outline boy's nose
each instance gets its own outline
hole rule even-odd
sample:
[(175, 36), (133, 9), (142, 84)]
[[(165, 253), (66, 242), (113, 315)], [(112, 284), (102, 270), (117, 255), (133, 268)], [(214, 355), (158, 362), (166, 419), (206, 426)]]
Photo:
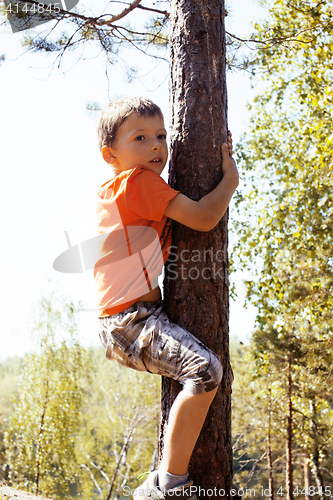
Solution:
[(155, 151), (161, 148), (161, 144), (158, 142), (157, 142), (153, 144), (152, 149), (154, 151)]

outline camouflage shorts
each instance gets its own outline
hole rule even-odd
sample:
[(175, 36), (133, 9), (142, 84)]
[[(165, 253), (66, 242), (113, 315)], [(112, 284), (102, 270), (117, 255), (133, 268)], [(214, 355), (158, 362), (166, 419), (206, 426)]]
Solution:
[(189, 332), (169, 320), (163, 309), (163, 302), (137, 302), (123, 311), (113, 316), (99, 318), (100, 324), (99, 334), (102, 344), (106, 350), (106, 357), (120, 365), (134, 369), (162, 375), (178, 381), (183, 385), (183, 389), (193, 394), (208, 392), (216, 388), (222, 378), (223, 369), (219, 358), (209, 349)]

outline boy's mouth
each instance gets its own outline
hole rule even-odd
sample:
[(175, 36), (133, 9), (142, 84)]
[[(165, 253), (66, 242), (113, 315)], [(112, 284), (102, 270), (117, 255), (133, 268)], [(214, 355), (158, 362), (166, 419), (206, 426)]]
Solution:
[(157, 157), (153, 158), (150, 162), (153, 163), (160, 163), (162, 161), (162, 157)]

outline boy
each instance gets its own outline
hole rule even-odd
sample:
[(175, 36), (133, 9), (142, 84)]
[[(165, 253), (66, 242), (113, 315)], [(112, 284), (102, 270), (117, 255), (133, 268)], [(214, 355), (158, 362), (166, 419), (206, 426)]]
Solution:
[(222, 147), (223, 161), (223, 178), (215, 189), (198, 201), (193, 201), (178, 191), (173, 189), (160, 177), (168, 156), (165, 127), (161, 110), (149, 100), (141, 98), (123, 98), (110, 103), (102, 112), (98, 128), (99, 144), (104, 159), (113, 169), (114, 177), (100, 188), (98, 204), (98, 227), (101, 247), (94, 271), (99, 299), (100, 319), (100, 339), (106, 350), (106, 357), (122, 365), (138, 370), (161, 374), (178, 380), (183, 386), (171, 409), (164, 444), (164, 453), (158, 470), (150, 473), (145, 482), (135, 491), (137, 499), (150, 500), (154, 497), (163, 500), (174, 495), (180, 498), (195, 500), (189, 488), (192, 484), (187, 473), (190, 458), (210, 406), (222, 377), (222, 366), (217, 356), (187, 331), (169, 321), (164, 311), (157, 279), (170, 252), (170, 218), (198, 231), (208, 231), (213, 229), (225, 212), (239, 181), (236, 164), (232, 158), (232, 141), (230, 136)]

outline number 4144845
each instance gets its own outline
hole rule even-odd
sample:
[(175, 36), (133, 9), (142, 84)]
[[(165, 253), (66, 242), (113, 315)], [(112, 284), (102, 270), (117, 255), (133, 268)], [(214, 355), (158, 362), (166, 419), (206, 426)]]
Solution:
[[(305, 496), (306, 494), (310, 496), (320, 495), (322, 498), (323, 494), (325, 496), (331, 497), (333, 488), (330, 486), (326, 486), (321, 488), (317, 488), (313, 486), (310, 486), (306, 492), (306, 488), (301, 489), (298, 486), (293, 489), (293, 495), (297, 496), (300, 495)], [(284, 495), (284, 490), (282, 486), (281, 486), (277, 492), (278, 495)]]
[(41, 3), (36, 3), (19, 2), (17, 3), (10, 3), (6, 5), (6, 9), (7, 13), (12, 14), (19, 13), (34, 14), (55, 13), (60, 13), (60, 8), (56, 6), (48, 5)]

